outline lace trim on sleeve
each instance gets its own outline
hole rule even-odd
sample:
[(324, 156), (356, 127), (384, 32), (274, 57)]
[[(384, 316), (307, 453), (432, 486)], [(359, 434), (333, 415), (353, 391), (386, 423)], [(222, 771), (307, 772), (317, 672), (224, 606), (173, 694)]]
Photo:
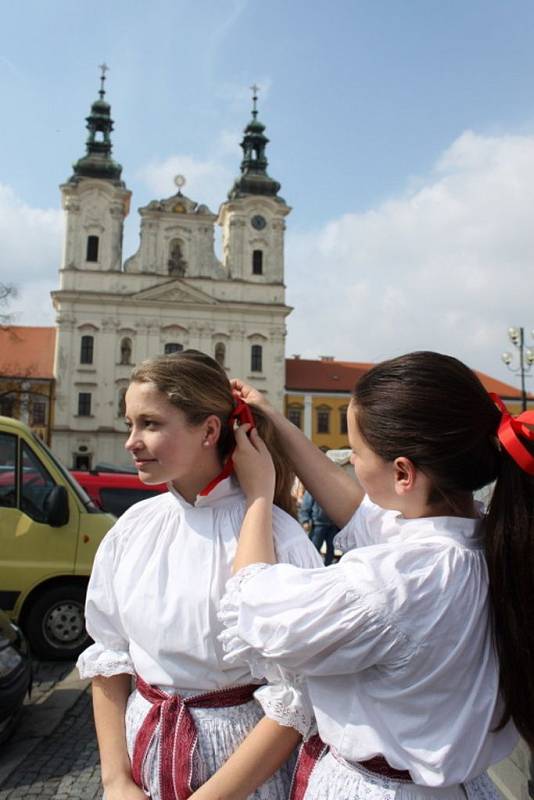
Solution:
[(287, 682), (271, 685), (264, 685), (254, 692), (255, 697), (262, 707), (265, 715), (279, 724), (288, 727), (292, 727), (300, 733), (305, 741), (316, 732), (315, 720), (312, 707), (305, 689), (299, 686), (300, 682), (297, 678), (293, 678), (291, 683)]
[(129, 654), (125, 651), (106, 649), (102, 645), (95, 643), (84, 651), (79, 657), (76, 665), (82, 679), (92, 678), (97, 676), (110, 677), (120, 674), (126, 674), (135, 675), (135, 670)]

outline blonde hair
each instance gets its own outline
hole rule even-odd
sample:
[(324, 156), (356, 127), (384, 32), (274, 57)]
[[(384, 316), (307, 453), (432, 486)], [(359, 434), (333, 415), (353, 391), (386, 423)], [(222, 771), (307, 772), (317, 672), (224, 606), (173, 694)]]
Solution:
[[(194, 350), (185, 350), (170, 355), (158, 356), (144, 361), (131, 372), (130, 381), (137, 383), (153, 383), (175, 407), (182, 411), (191, 426), (199, 426), (208, 416), (215, 415), (221, 420), (221, 433), (217, 444), (218, 452), (223, 463), (233, 451), (235, 443), (233, 427), (228, 420), (234, 407), (234, 399), (228, 377), (220, 365), (207, 354)], [(294, 474), (282, 451), (276, 430), (270, 420), (260, 408), (251, 406), (256, 427), (269, 450), (275, 466), (276, 480), (274, 503), (288, 513), (295, 517), (295, 505), (291, 492)]]

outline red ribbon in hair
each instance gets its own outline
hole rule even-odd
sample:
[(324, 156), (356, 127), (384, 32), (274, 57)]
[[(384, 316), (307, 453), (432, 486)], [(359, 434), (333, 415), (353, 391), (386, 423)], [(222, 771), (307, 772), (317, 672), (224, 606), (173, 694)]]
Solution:
[(534, 411), (526, 411), (517, 416), (513, 417), (509, 412), (500, 397), (494, 393), (488, 394), (502, 413), (501, 420), (497, 432), (497, 437), (502, 446), (523, 471), (534, 476), (534, 456), (524, 445), (521, 438), (534, 442), (534, 431), (527, 426), (534, 426)]
[[(228, 424), (233, 427), (235, 420), (241, 425), (246, 423), (250, 424), (252, 430), (255, 426), (253, 415), (249, 405), (244, 401), (238, 393), (234, 390), (233, 394), (234, 400), (234, 407), (229, 417)], [(221, 472), (211, 481), (207, 485), (199, 494), (199, 496), (207, 496), (218, 484), (232, 473), (234, 468), (232, 457), (234, 447), (227, 459)]]

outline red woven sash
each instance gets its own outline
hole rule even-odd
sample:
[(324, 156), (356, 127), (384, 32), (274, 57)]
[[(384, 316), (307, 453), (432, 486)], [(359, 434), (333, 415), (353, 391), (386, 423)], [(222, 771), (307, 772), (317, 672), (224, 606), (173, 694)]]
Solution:
[(132, 763), (132, 777), (136, 784), (145, 791), (149, 790), (143, 785), (143, 773), (146, 756), (159, 724), (160, 726), (159, 779), (161, 800), (187, 800), (193, 792), (191, 785), (193, 774), (193, 762), (197, 741), (197, 733), (195, 724), (188, 707), (209, 708), (237, 706), (249, 702), (258, 686), (250, 685), (232, 687), (186, 698), (170, 694), (148, 684), (137, 675), (136, 688), (152, 705), (136, 737)]
[(295, 768), (294, 775), (290, 792), (289, 800), (301, 800), (304, 798), (308, 784), (312, 771), (324, 752), (327, 746), (323, 742), (318, 735), (312, 736), (301, 746)]

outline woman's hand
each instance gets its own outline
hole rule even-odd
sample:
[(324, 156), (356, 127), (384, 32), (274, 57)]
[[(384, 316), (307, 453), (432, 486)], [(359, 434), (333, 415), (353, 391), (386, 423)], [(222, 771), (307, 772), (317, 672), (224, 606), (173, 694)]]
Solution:
[(237, 477), (240, 485), (249, 503), (258, 498), (263, 498), (272, 504), (274, 495), (276, 476), (272, 459), (268, 449), (255, 428), (251, 428), (250, 424), (246, 423), (242, 425), (235, 431), (236, 447), (232, 456)]
[(252, 386), (243, 382), (239, 379), (235, 378), (230, 381), (232, 389), (238, 392), (244, 401), (254, 406), (260, 407), (266, 412), (273, 412), (274, 410), (263, 394)]
[(116, 779), (107, 783), (104, 787), (106, 800), (147, 800), (147, 795), (135, 783), (131, 777), (121, 776)]

